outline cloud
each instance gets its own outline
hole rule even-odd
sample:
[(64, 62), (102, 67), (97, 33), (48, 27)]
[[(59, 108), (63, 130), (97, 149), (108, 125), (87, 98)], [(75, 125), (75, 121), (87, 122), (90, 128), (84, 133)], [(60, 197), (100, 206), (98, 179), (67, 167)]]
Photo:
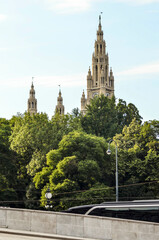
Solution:
[(138, 75), (153, 74), (159, 73), (159, 62), (155, 62), (157, 63), (152, 63), (144, 65), (137, 66), (133, 68), (119, 72), (115, 75), (120, 76), (125, 76)]
[(87, 11), (91, 8), (91, 3), (95, 0), (44, 0), (44, 2), (50, 10), (52, 10), (60, 14), (66, 14), (82, 12)]
[(93, 3), (107, 2), (113, 2), (111, 1), (122, 3), (134, 5), (142, 5), (155, 3), (159, 3), (159, 0), (42, 0), (45, 5), (46, 5), (48, 9), (53, 11), (59, 14), (74, 14), (82, 12), (89, 11), (93, 5)]
[[(34, 77), (34, 82), (35, 86), (52, 87), (56, 87), (59, 85), (61, 85), (63, 87), (76, 87), (85, 86), (86, 82), (86, 74), (76, 74), (78, 75), (62, 76), (38, 76)], [(0, 80), (0, 86), (11, 87), (17, 87), (15, 88), (22, 87), (28, 87), (28, 89), (31, 85), (31, 78), (30, 76), (28, 77), (17, 78), (12, 79)]]
[(7, 19), (7, 15), (1, 14), (0, 15), (0, 22), (5, 21)]
[(159, 0), (115, 0), (113, 1), (124, 3), (131, 4), (135, 5), (133, 4), (138, 5), (142, 5), (155, 3), (159, 3)]

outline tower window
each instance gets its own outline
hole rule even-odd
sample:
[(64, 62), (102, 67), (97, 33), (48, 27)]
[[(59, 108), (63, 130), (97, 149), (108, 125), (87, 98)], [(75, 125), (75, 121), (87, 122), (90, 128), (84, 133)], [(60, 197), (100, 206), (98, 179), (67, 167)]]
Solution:
[(96, 82), (98, 79), (98, 66), (96, 64)]
[(100, 43), (100, 53), (102, 53), (102, 45)]
[(106, 77), (108, 73), (107, 69), (107, 65), (105, 69), (106, 75)]
[(32, 108), (34, 108), (34, 102), (32, 102)]

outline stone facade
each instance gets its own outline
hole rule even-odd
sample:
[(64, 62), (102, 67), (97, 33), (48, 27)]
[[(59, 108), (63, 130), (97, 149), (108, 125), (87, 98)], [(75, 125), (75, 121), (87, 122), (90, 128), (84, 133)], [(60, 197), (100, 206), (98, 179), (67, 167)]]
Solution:
[(35, 97), (35, 92), (33, 82), (32, 83), (30, 91), (30, 95), (28, 101), (28, 112), (32, 115), (37, 113), (37, 99)]
[(99, 23), (97, 33), (97, 39), (95, 42), (95, 50), (92, 56), (92, 74), (89, 66), (89, 68), (87, 78), (87, 98), (85, 97), (84, 90), (81, 99), (81, 111), (84, 115), (86, 111), (86, 105), (90, 103), (90, 99), (91, 99), (96, 96), (103, 94), (108, 97), (111, 98), (114, 94), (114, 78), (112, 68), (111, 68), (109, 72), (109, 58), (107, 53), (106, 55), (106, 44), (104, 39), (103, 38), (103, 34), (101, 22), (101, 16), (99, 16)]
[(59, 95), (57, 99), (57, 104), (55, 110), (55, 112), (57, 112), (61, 115), (65, 114), (64, 113), (64, 109), (63, 100), (61, 92), (61, 90), (59, 90)]

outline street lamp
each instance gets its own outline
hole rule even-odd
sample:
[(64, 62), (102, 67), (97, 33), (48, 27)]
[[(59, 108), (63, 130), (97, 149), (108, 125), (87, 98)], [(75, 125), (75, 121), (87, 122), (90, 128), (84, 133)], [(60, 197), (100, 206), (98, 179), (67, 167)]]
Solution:
[(111, 154), (110, 145), (110, 144), (113, 140), (116, 146), (116, 202), (118, 202), (118, 164), (117, 149), (117, 143), (112, 139), (111, 139), (108, 144), (108, 148), (107, 153), (109, 156)]
[(50, 200), (52, 197), (52, 192), (51, 194), (50, 189), (48, 186), (47, 192), (46, 190), (45, 196), (47, 200), (47, 205), (44, 206), (47, 208), (52, 207), (50, 204)]

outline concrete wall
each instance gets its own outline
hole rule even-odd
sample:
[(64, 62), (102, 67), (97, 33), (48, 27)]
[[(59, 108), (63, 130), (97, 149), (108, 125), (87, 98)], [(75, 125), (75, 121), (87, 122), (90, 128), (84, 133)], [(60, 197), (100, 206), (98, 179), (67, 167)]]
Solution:
[(34, 232), (49, 233), (67, 236), (72, 236), (76, 237), (97, 239), (112, 240), (159, 240), (159, 224), (127, 220), (97, 217), (80, 215), (76, 215), (63, 213), (59, 213), (43, 211), (36, 211), (32, 210), (20, 209), (0, 208), (0, 228), (5, 227), (10, 229), (30, 231)]

